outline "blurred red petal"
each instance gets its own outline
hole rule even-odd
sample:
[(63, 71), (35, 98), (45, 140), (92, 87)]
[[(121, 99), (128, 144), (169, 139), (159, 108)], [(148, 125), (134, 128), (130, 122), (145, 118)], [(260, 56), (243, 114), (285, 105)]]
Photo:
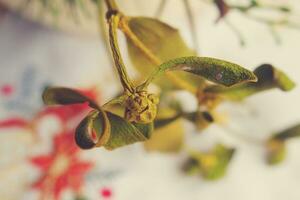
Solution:
[(43, 170), (44, 170), (48, 169), (51, 165), (54, 159), (53, 155), (40, 155), (42, 156), (37, 156), (30, 159), (31, 163)]
[(1, 121), (0, 122), (0, 128), (26, 128), (30, 126), (30, 123), (26, 120), (25, 119), (16, 117), (17, 118), (12, 118)]

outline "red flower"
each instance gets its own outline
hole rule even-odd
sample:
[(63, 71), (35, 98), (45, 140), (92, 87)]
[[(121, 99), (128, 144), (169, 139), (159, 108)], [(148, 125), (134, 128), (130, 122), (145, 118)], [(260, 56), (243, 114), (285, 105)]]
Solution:
[(78, 193), (84, 181), (84, 177), (89, 170), (90, 170), (92, 166), (92, 162), (82, 161), (79, 159), (79, 155), (80, 149), (76, 145), (74, 141), (72, 133), (61, 133), (63, 134), (56, 135), (53, 140), (53, 150), (50, 154), (46, 155), (42, 155), (31, 158), (31, 162), (42, 171), (42, 175), (39, 180), (36, 181), (33, 186), (41, 191), (41, 199), (59, 199), (61, 192), (68, 188)]

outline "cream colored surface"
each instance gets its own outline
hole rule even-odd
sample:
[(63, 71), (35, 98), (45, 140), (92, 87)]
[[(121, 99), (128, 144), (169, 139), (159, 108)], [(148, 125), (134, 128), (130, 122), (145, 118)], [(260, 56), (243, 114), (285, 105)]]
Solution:
[[(198, 177), (190, 177), (183, 175), (178, 169), (185, 155), (164, 155), (156, 153), (145, 153), (141, 144), (123, 148), (110, 152), (99, 148), (85, 153), (86, 157), (93, 159), (104, 168), (117, 168), (121, 166), (125, 172), (111, 183), (115, 190), (114, 200), (148, 200), (180, 200), (184, 199), (195, 200), (213, 200), (217, 199), (228, 200), (300, 200), (300, 194), (299, 188), (300, 182), (300, 140), (295, 139), (289, 142), (287, 159), (282, 165), (274, 167), (267, 166), (264, 161), (264, 150), (260, 147), (236, 138), (229, 131), (214, 125), (201, 135), (193, 133), (194, 129), (187, 125), (186, 129), (187, 133), (186, 140), (188, 145), (199, 148), (206, 148), (220, 141), (237, 147), (238, 151), (230, 165), (227, 176), (219, 181), (215, 182), (207, 182)], [(9, 15), (0, 25), (0, 78), (4, 80), (15, 77), (15, 73), (22, 64), (31, 61), (35, 62), (46, 77), (59, 85), (78, 86), (85, 86), (98, 83), (106, 100), (116, 89), (115, 79), (102, 44), (99, 39), (76, 36), (35, 26), (27, 22), (21, 21)], [(299, 54), (300, 50), (300, 30), (278, 29), (282, 39), (282, 46), (275, 44), (267, 28), (260, 24), (244, 18), (238, 13), (232, 13), (228, 17), (241, 31), (245, 36), (247, 44), (245, 48), (240, 47), (236, 37), (228, 27), (223, 23), (215, 25), (214, 20), (217, 16), (215, 9), (197, 0), (193, 0), (193, 11), (197, 20), (197, 26), (201, 55), (226, 59), (240, 64), (250, 69), (266, 62), (271, 63), (285, 71), (299, 86), (300, 82)], [(284, 128), (300, 121), (300, 87), (289, 93), (285, 93), (275, 90), (251, 97), (246, 102), (237, 105), (227, 104), (219, 109), (230, 116), (230, 127), (240, 134), (256, 138), (261, 140), (274, 131)], [(177, 0), (170, 0), (162, 19), (179, 28), (189, 44), (192, 44), (181, 2)], [(28, 179), (24, 173), (23, 168), (8, 179), (0, 177), (0, 195), (17, 194), (6, 199), (19, 199), (24, 184)], [(157, 1), (135, 0), (120, 1), (123, 8), (133, 15), (153, 15)], [(94, 186), (90, 182), (84, 191), (93, 196)], [(9, 140), (11, 145), (16, 145), (27, 148), (27, 141), (18, 143)], [(10, 192), (4, 188), (10, 188), (11, 183), (15, 189), (20, 188), (19, 192), (15, 191)], [(298, 0), (294, 0), (295, 9), (299, 12), (300, 7)], [(25, 194), (24, 200), (32, 200), (34, 195)], [(192, 103), (186, 99), (187, 107), (191, 107)], [(1, 117), (5, 117), (5, 113), (1, 112)]]

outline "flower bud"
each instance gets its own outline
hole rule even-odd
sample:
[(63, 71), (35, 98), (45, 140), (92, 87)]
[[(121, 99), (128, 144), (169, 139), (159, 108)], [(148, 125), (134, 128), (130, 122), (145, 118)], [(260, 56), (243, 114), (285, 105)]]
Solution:
[(149, 94), (145, 91), (140, 91), (133, 94), (130, 94), (127, 99), (125, 103), (125, 119), (126, 119), (131, 122), (142, 123), (148, 123), (152, 122), (155, 118), (157, 113), (157, 105), (159, 101), (158, 97), (157, 96), (153, 94)]

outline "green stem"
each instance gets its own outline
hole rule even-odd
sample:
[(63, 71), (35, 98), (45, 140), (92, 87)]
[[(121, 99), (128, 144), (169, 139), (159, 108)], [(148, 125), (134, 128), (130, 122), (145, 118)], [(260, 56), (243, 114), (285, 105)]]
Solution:
[(130, 80), (128, 75), (124, 64), (120, 53), (117, 37), (117, 29), (119, 21), (119, 16), (115, 15), (112, 15), (108, 21), (109, 27), (109, 40), (111, 48), (112, 54), (114, 60), (115, 66), (117, 69), (119, 76), (121, 82), (125, 90), (132, 92), (134, 91), (134, 87), (131, 80)]
[[(116, 68), (122, 85), (125, 91), (134, 92), (134, 87), (132, 82), (130, 79), (121, 56), (119, 48), (117, 34), (117, 30), (119, 23), (120, 14), (118, 10), (118, 8), (114, 0), (105, 0), (106, 5), (108, 9), (107, 14), (107, 18), (109, 29), (109, 41), (113, 59)], [(98, 3), (98, 8), (101, 9), (100, 5), (102, 4)]]

